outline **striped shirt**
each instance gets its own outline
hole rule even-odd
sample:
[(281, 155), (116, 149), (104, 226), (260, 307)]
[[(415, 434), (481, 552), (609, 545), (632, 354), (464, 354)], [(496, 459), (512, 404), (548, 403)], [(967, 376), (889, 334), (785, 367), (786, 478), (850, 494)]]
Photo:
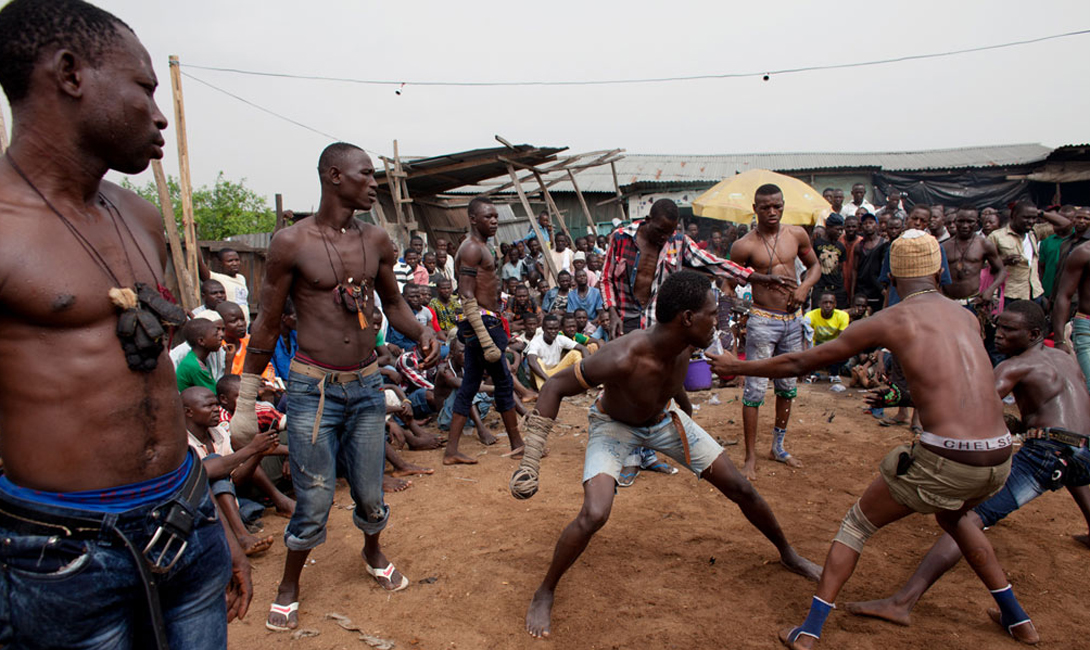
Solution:
[(677, 231), (669, 238), (660, 251), (651, 288), (651, 296), (648, 305), (640, 305), (634, 290), (640, 254), (636, 241), (636, 231), (645, 221), (636, 221), (612, 234), (598, 286), (606, 308), (614, 307), (623, 320), (641, 316), (641, 328), (647, 328), (654, 324), (658, 290), (669, 274), (684, 267), (706, 270), (717, 276), (727, 278), (739, 284), (746, 284), (753, 270), (716, 256), (705, 250), (700, 249), (692, 239), (683, 233)]

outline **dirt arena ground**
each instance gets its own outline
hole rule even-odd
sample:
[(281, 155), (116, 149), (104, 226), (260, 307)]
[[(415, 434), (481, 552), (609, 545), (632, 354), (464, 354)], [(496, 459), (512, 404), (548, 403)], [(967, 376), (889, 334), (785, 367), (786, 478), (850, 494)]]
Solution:
[[(396, 648), (447, 649), (569, 648), (588, 649), (667, 648), (775, 648), (777, 629), (803, 620), (815, 585), (780, 568), (773, 546), (748, 524), (732, 503), (685, 471), (673, 476), (646, 474), (618, 494), (610, 520), (559, 585), (550, 640), (532, 640), (522, 627), (525, 609), (548, 564), (558, 534), (579, 509), (588, 398), (565, 402), (543, 466), (541, 491), (530, 501), (515, 501), (506, 486), (516, 462), (501, 458), (507, 439), (491, 449), (467, 439), (462, 450), (481, 456), (478, 466), (442, 468), (439, 452), (407, 452), (410, 462), (437, 468), (433, 476), (416, 477), (408, 491), (387, 495), (393, 517), (383, 537), (386, 553), (413, 582), (407, 591), (385, 594), (363, 570), (361, 533), (352, 525), (348, 489), (340, 485), (326, 543), (313, 552), (303, 577), (299, 627), (318, 631), (318, 636), (297, 639), (265, 630), (264, 618), (277, 587), (285, 551), (281, 541), (285, 520), (266, 515), (265, 530), (279, 539), (270, 552), (252, 559), (255, 597), (247, 618), (229, 626), (230, 649), (366, 650), (369, 646), (325, 616), (341, 613), (366, 633), (396, 642)], [(802, 554), (821, 563), (842, 517), (876, 473), (877, 463), (892, 445), (911, 439), (907, 427), (882, 428), (862, 410), (857, 390), (834, 395), (827, 383), (801, 386), (790, 424), (788, 446), (806, 465), (796, 472), (770, 461), (760, 462), (757, 487), (773, 508), (789, 538)], [(1065, 491), (1044, 496), (991, 531), (990, 538), (1042, 637), (1041, 648), (1088, 648), (1090, 640), (1076, 628), (1085, 615), (1090, 583), (1090, 551), (1070, 538), (1086, 531), (1076, 507)], [(984, 613), (994, 603), (964, 562), (923, 597), (910, 628), (834, 612), (826, 625), (822, 647), (856, 650), (903, 648), (1015, 648)], [(883, 597), (906, 579), (940, 532), (933, 519), (917, 515), (885, 528), (872, 539), (838, 602)], [(741, 437), (740, 388), (694, 392), (695, 419), (717, 438)], [(760, 448), (768, 449), (771, 408), (761, 413)], [(741, 464), (742, 446), (727, 447), (732, 461)], [(720, 405), (703, 404), (715, 393)]]

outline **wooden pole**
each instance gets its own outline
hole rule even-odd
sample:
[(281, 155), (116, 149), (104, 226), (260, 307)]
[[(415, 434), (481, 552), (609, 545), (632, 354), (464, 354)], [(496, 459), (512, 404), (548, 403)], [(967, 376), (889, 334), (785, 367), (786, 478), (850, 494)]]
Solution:
[(0, 109), (0, 155), (8, 148), (9, 144), (7, 129), (2, 109)]
[(160, 160), (152, 160), (151, 164), (158, 191), (162, 216), (170, 249), (172, 261), (179, 286), (180, 297), (183, 308), (187, 311), (192, 311), (199, 303), (193, 283), (193, 279), (186, 269), (183, 252), (171, 199), (169, 193), (169, 187)]
[(284, 227), (284, 215), (282, 194), (278, 193), (275, 196), (275, 207), (276, 219), (274, 231), (278, 231)]
[[(507, 168), (522, 205), (539, 243), (544, 242), (545, 239), (532, 209), (515, 171), (514, 167), (508, 163)], [(557, 275), (557, 270), (554, 264), (549, 250), (546, 246), (542, 246), (543, 256), (548, 271), (554, 281)]]
[(572, 185), (588, 224), (589, 235), (597, 237), (596, 226), (587, 204), (575, 179), (574, 173), (568, 169), (567, 174)]
[(179, 161), (179, 178), (183, 223), (183, 230), (186, 244), (187, 272), (194, 276), (198, 273), (197, 255), (199, 254), (194, 219), (192, 200), (192, 188), (189, 163), (184, 106), (179, 58), (175, 55), (170, 55), (169, 60)]
[(559, 223), (560, 227), (569, 240), (569, 246), (572, 246), (574, 241), (565, 223), (562, 215), (552, 198), (540, 173), (536, 169), (532, 172), (540, 187), (545, 199), (547, 207), (555, 216)]
[(623, 195), (619, 187), (618, 177), (615, 162), (611, 161), (610, 164), (612, 175), (615, 187), (619, 216), (623, 223), (626, 219), (626, 215), (624, 207), (622, 203), (623, 199)]

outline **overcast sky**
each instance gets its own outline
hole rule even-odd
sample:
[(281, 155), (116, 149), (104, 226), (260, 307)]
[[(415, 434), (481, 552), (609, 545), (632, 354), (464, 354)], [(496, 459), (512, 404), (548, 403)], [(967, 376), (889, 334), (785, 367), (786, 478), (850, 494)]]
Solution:
[[(391, 79), (409, 82), (399, 97), (391, 87), (257, 77), (189, 69), (190, 74), (315, 129), (386, 155), (397, 138), (402, 156), (425, 156), (496, 145), (494, 133), (516, 143), (570, 147), (573, 152), (620, 147), (631, 153), (696, 154), (802, 151), (883, 151), (1031, 142), (1049, 145), (1088, 142), (1090, 86), (1085, 81), (1090, 53), (1090, 35), (932, 60), (757, 78), (583, 87), (454, 88), (413, 86), (412, 81), (535, 81), (621, 79), (759, 71), (873, 60), (1016, 41), (1090, 28), (1090, 4), (1087, 0), (1019, 2), (1009, 0), (880, 2), (691, 1), (653, 2), (383, 2), (309, 0), (216, 1), (102, 0), (97, 3), (131, 25), (152, 56), (160, 82), (156, 98), (169, 120), (165, 167), (176, 174), (177, 152), (167, 59), (173, 53), (185, 64), (364, 79)], [(183, 79), (191, 170), (195, 185), (211, 183), (219, 170), (270, 198), (282, 192), (286, 207), (301, 210), (316, 208), (319, 192), (315, 164), (330, 139), (262, 112), (188, 78)]]

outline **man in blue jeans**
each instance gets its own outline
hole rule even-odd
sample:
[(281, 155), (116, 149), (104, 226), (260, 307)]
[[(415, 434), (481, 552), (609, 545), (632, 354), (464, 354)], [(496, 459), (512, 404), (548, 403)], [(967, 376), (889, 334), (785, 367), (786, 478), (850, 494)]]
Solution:
[(103, 178), (110, 169), (136, 175), (163, 154), (161, 132), (168, 124), (152, 98), (157, 81), (148, 53), (128, 26), (111, 14), (78, 0), (14, 1), (0, 9), (0, 84), (11, 105), (14, 140), (0, 164), (0, 360), (0, 454), (4, 462), (0, 491), (0, 643), (7, 648), (226, 648), (227, 619), (245, 614), (250, 594), (249, 566), (234, 540), (227, 542), (200, 464), (188, 450), (181, 404), (162, 329), (185, 322), (184, 310), (161, 297), (166, 253), (161, 216), (154, 206)]
[(325, 541), (327, 518), (334, 499), (338, 465), (343, 468), (355, 506), (352, 520), (364, 534), (363, 556), (366, 570), (388, 592), (403, 589), (410, 583), (383, 554), (379, 538), (388, 521), (389, 509), (384, 502), (382, 485), (385, 456), (385, 403), (375, 349), (376, 332), (370, 321), (375, 290), (385, 306), (389, 325), (420, 344), (417, 349), (427, 366), (434, 363), (440, 350), (430, 329), (422, 327), (401, 297), (393, 270), (398, 255), (386, 231), (353, 218), (356, 210), (370, 210), (377, 197), (373, 162), (361, 148), (347, 143), (333, 143), (322, 152), (317, 165), (322, 189), (317, 214), (277, 233), (270, 244), (258, 316), (254, 324), (231, 426), (232, 436), (245, 445), (257, 432), (255, 401), (261, 377), (280, 332), (281, 313), (289, 293), (296, 310), (298, 350), (290, 365), (287, 384), (289, 461), (297, 505), (284, 534), (287, 553), (282, 579), (265, 627), (282, 632), (298, 626), (299, 575), (311, 550)]
[[(1065, 487), (1071, 493), (1090, 529), (1090, 451), (1087, 446), (1090, 429), (1090, 395), (1083, 390), (1078, 367), (1070, 355), (1043, 346), (1045, 319), (1043, 310), (1031, 301), (1020, 300), (1013, 303), (999, 316), (995, 340), (997, 348), (1009, 357), (995, 368), (997, 391), (1003, 396), (1013, 392), (1027, 430), (1025, 445), (1014, 455), (1010, 474), (1002, 490), (993, 497), (977, 506), (968, 517), (979, 527), (990, 527), (1044, 493)], [(961, 554), (952, 538), (945, 534), (932, 548), (908, 582), (893, 596), (880, 600), (847, 604), (846, 609), (853, 614), (876, 617), (903, 625), (909, 625), (911, 610), (926, 590), (961, 560)], [(1075, 539), (1090, 547), (1090, 537), (1079, 535)]]
[[(495, 404), (507, 431), (513, 455), (521, 453), (523, 444), (519, 431), (513, 391), (514, 383), (504, 354), (509, 336), (500, 312), (499, 298), (500, 286), (496, 271), (496, 256), (487, 242), (498, 229), (498, 212), (490, 200), (478, 197), (469, 202), (468, 213), (471, 227), (469, 235), (455, 254), (455, 270), (458, 280), (458, 291), (463, 307), (463, 313), (458, 325), (458, 340), (464, 343), (464, 377), (455, 397), (448, 441), (443, 460), (444, 465), (474, 464), (478, 461), (460, 452), (458, 447), (462, 433), (485, 371), (493, 380)], [(495, 440), (488, 432), (478, 429), (478, 434), (484, 444), (494, 444)]]
[[(1072, 327), (1071, 340), (1088, 391), (1090, 391), (1090, 246), (1078, 245), (1070, 251), (1061, 273), (1052, 312), (1052, 326), (1057, 349), (1072, 350), (1065, 336), (1065, 327), (1069, 319)], [(1077, 309), (1072, 319), (1071, 315), (1072, 301), (1077, 294)]]

